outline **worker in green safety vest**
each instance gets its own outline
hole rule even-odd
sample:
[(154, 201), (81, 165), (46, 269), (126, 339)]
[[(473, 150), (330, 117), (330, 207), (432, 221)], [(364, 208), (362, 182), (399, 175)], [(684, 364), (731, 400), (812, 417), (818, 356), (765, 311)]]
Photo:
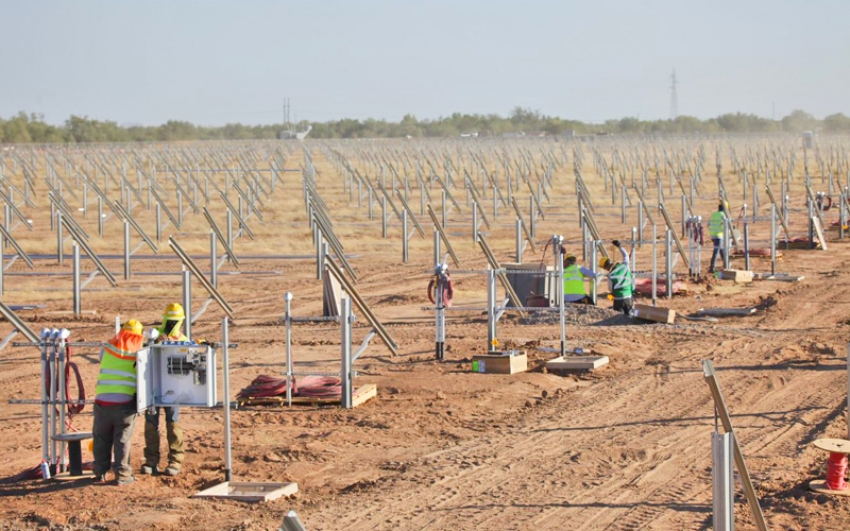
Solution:
[(611, 259), (606, 257), (601, 259), (600, 266), (608, 272), (609, 291), (613, 297), (613, 309), (616, 311), (621, 311), (626, 315), (631, 315), (633, 308), (633, 300), (634, 282), (630, 267), (629, 255), (618, 240), (614, 240), (613, 243), (621, 253), (622, 257), (622, 261), (615, 264)]
[(724, 204), (720, 203), (717, 210), (711, 216), (709, 220), (708, 227), (709, 234), (714, 246), (713, 252), (711, 257), (710, 266), (708, 272), (712, 275), (715, 271), (715, 263), (719, 253), (722, 261), (725, 265), (726, 259), (725, 242), (723, 241), (724, 227), (727, 219), (728, 219), (725, 211)]
[(93, 430), (94, 482), (104, 483), (106, 474), (112, 467), (119, 485), (132, 483), (134, 479), (130, 465), (130, 444), (137, 415), (136, 392), (136, 355), (143, 345), (142, 326), (139, 321), (132, 319), (125, 323), (120, 331), (103, 346), (101, 353), (100, 370), (97, 380)]
[(564, 258), (564, 271), (563, 275), (564, 301), (567, 303), (590, 304), (590, 299), (585, 290), (585, 279), (595, 279), (597, 274), (583, 266), (578, 265), (576, 256), (567, 253)]

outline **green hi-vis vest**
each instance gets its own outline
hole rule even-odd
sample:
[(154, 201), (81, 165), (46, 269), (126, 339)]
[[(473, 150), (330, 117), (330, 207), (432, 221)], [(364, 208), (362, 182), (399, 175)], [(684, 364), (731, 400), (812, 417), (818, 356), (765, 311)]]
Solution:
[(608, 278), (612, 280), (613, 295), (615, 299), (625, 299), (633, 296), (633, 288), (632, 275), (629, 267), (622, 263), (618, 263), (611, 271)]
[(709, 234), (711, 238), (718, 238), (722, 239), (724, 230), (725, 213), (719, 211), (715, 211), (711, 216), (709, 220), (708, 227)]
[(585, 295), (584, 276), (581, 272), (579, 265), (571, 265), (564, 269), (564, 295)]
[[(140, 341), (136, 342), (130, 341), (122, 341), (121, 333), (116, 338), (105, 344), (102, 350), (102, 356), (96, 388), (96, 395), (113, 394), (123, 394), (132, 396), (136, 394), (136, 353), (141, 345)], [(133, 349), (133, 343), (139, 344)]]

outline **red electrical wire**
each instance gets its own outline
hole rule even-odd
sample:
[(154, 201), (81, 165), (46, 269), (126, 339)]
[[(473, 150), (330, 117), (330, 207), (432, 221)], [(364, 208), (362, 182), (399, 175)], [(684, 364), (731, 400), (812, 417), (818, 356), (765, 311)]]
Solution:
[(831, 490), (843, 490), (849, 488), (844, 478), (848, 467), (848, 459), (846, 454), (832, 452), (828, 460), (828, 466), (826, 480), (826, 487)]
[(340, 377), (326, 376), (305, 376), (299, 379), (297, 396), (317, 398), (326, 398), (341, 397), (342, 392), (341, 381)]

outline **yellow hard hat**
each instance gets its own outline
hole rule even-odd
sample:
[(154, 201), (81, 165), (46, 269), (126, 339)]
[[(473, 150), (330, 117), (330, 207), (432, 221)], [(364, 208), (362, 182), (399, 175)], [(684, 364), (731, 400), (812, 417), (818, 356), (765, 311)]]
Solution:
[(138, 321), (134, 319), (130, 319), (123, 325), (122, 330), (129, 331), (137, 335), (141, 335), (143, 330), (143, 325)]
[(170, 303), (166, 308), (163, 315), (164, 319), (169, 320), (181, 320), (185, 319), (185, 315), (183, 307), (177, 303)]
[(606, 257), (602, 257), (599, 261), (598, 266), (607, 270), (611, 263), (610, 259)]

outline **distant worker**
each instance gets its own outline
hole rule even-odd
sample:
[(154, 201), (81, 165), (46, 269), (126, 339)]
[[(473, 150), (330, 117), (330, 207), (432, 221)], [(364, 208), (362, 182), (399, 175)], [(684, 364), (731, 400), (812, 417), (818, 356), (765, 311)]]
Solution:
[(717, 211), (712, 214), (709, 220), (708, 227), (709, 234), (714, 246), (709, 268), (708, 273), (712, 275), (715, 271), (715, 263), (719, 253), (723, 264), (726, 264), (726, 255), (725, 246), (726, 242), (723, 241), (724, 227), (728, 218), (723, 203), (719, 203)]
[(633, 279), (630, 267), (629, 255), (618, 240), (614, 240), (613, 243), (621, 253), (622, 257), (622, 261), (616, 264), (609, 258), (603, 258), (600, 262), (600, 266), (608, 272), (609, 291), (613, 297), (613, 309), (616, 311), (621, 311), (626, 315), (631, 315), (633, 308)]
[[(145, 447), (144, 452), (145, 462), (141, 469), (141, 474), (156, 474), (160, 459), (160, 444), (159, 421), (160, 409), (164, 409), (165, 415), (166, 436), (169, 447), (167, 465), (164, 471), (165, 475), (176, 476), (181, 472), (184, 455), (183, 443), (184, 439), (182, 430), (179, 425), (179, 409), (175, 407), (157, 407), (145, 412)], [(164, 341), (188, 341), (182, 331), (185, 315), (183, 307), (177, 303), (171, 303), (165, 309), (162, 324), (157, 330), (159, 334), (155, 341), (157, 343)]]
[(564, 260), (564, 272), (563, 276), (564, 296), (565, 303), (590, 304), (591, 302), (590, 297), (586, 294), (585, 287), (585, 278), (594, 279), (598, 276), (592, 271), (583, 266), (578, 265), (576, 256), (570, 254), (566, 254)]
[(136, 354), (143, 346), (142, 326), (139, 321), (132, 319), (124, 324), (119, 332), (102, 347), (99, 374), (97, 379), (93, 429), (94, 481), (98, 483), (106, 483), (105, 475), (112, 467), (119, 485), (131, 484), (135, 479), (130, 466), (130, 444), (137, 416), (136, 393)]

